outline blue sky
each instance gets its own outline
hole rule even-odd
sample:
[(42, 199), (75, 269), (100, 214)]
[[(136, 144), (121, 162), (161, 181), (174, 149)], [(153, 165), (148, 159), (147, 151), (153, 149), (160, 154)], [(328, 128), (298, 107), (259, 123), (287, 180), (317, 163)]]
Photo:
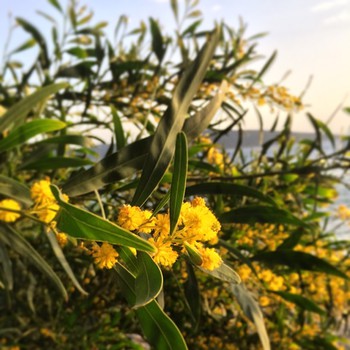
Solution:
[[(304, 98), (304, 102), (311, 106), (306, 109), (325, 122), (340, 103), (345, 101), (345, 106), (350, 106), (350, 0), (295, 0), (291, 1), (271, 0), (200, 0), (199, 7), (205, 16), (203, 27), (210, 28), (215, 19), (223, 19), (231, 25), (237, 27), (239, 17), (243, 18), (244, 22), (248, 24), (248, 35), (266, 31), (270, 34), (259, 42), (258, 51), (268, 58), (274, 50), (278, 51), (277, 59), (265, 78), (268, 83), (278, 82), (287, 71), (291, 72), (284, 84), (295, 94), (299, 94), (304, 88), (310, 76), (313, 76), (312, 84)], [(164, 28), (169, 31), (175, 26), (168, 0), (82, 0), (81, 3), (94, 10), (96, 20), (107, 20), (110, 24), (109, 29), (111, 33), (120, 14), (126, 14), (130, 19), (130, 27), (136, 26), (140, 20), (152, 16), (159, 19)], [(48, 22), (36, 14), (36, 10), (46, 11), (55, 16), (55, 11), (47, 0), (0, 0), (0, 50), (2, 51), (9, 25), (8, 13), (12, 13), (13, 17), (19, 16), (31, 21), (44, 31), (49, 29)], [(344, 133), (350, 131), (350, 117), (340, 111), (330, 125), (333, 131)], [(305, 114), (303, 111), (294, 116), (294, 130), (305, 131), (311, 130), (306, 121)], [(17, 29), (13, 36), (11, 47), (14, 48), (24, 41), (27, 36)], [(247, 127), (255, 127), (255, 119), (253, 116), (248, 122)], [(264, 117), (268, 126), (269, 114)], [(62, 5), (66, 5), (66, 0), (61, 0)]]

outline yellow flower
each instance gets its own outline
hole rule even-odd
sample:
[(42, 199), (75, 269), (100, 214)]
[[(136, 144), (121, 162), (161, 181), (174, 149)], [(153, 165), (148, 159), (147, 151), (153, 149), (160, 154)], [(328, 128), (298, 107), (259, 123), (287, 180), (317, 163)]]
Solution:
[(67, 244), (68, 240), (68, 238), (66, 234), (64, 233), (56, 233), (56, 238), (60, 246), (63, 247)]
[(2, 207), (3, 209), (0, 209), (0, 216), (0, 220), (7, 222), (15, 222), (20, 216), (20, 214), (15, 212), (7, 211), (5, 209), (18, 210), (22, 209), (21, 208), (18, 202), (14, 200), (10, 199), (5, 199), (1, 201), (0, 202), (0, 208)]
[(161, 239), (160, 239), (156, 241), (152, 238), (151, 237), (148, 241), (156, 248), (156, 252), (153, 256), (153, 260), (157, 263), (165, 267), (171, 267), (175, 262), (177, 260), (178, 254), (172, 249), (170, 241), (166, 242), (165, 242)]
[(31, 196), (34, 201), (36, 205), (46, 205), (55, 202), (55, 199), (52, 193), (50, 188), (50, 184), (51, 184), (49, 179), (45, 179), (34, 183), (31, 188)]
[(106, 268), (110, 269), (114, 266), (117, 261), (118, 254), (115, 250), (112, 245), (106, 242), (105, 242), (100, 246), (96, 243), (93, 245), (92, 250), (93, 250), (92, 255), (94, 259), (95, 264), (100, 268)]
[(170, 229), (170, 221), (169, 214), (157, 214), (155, 222), (155, 226), (154, 235), (156, 237), (161, 236), (159, 237), (164, 237), (169, 235)]
[(38, 207), (36, 211), (35, 211), (40, 220), (46, 223), (50, 223), (55, 217), (59, 209), (59, 205), (57, 203), (53, 203), (42, 207)]
[(206, 248), (199, 246), (197, 246), (197, 247), (202, 259), (202, 262), (200, 266), (204, 269), (212, 271), (213, 270), (217, 268), (222, 264), (222, 260), (219, 254), (212, 248)]
[(179, 231), (180, 236), (185, 240), (192, 244), (196, 241), (210, 241), (216, 238), (217, 234), (221, 227), (220, 224), (214, 215), (206, 205), (203, 199), (196, 198), (190, 203), (185, 203), (182, 205), (181, 212), (180, 222), (183, 226), (183, 229)]
[(132, 231), (138, 229), (144, 224), (148, 221), (147, 215), (138, 207), (136, 206), (124, 205), (120, 208), (117, 220), (118, 224), (125, 229)]
[(270, 299), (266, 296), (261, 296), (259, 299), (259, 304), (261, 307), (265, 307), (269, 305), (270, 305)]

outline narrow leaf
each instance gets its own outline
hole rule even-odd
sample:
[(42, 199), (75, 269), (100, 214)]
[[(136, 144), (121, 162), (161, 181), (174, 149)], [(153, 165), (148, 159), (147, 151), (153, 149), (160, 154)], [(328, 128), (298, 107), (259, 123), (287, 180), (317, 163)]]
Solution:
[(79, 158), (63, 157), (47, 157), (33, 162), (27, 163), (19, 169), (26, 170), (50, 170), (64, 168), (79, 167), (93, 164), (91, 160)]
[(326, 261), (315, 256), (310, 254), (298, 251), (280, 249), (280, 250), (269, 252), (261, 252), (252, 257), (251, 260), (258, 261), (273, 265), (282, 265), (287, 266), (292, 269), (299, 270), (306, 270), (325, 273), (337, 276), (345, 279), (349, 279), (346, 274), (339, 270), (335, 267)]
[[(173, 321), (166, 314), (155, 300), (154, 300), (144, 306), (139, 307), (136, 312), (138, 318), (145, 336), (154, 349), (171, 350), (186, 350), (187, 347), (183, 338), (179, 330)], [(135, 290), (135, 278), (122, 264), (117, 264), (115, 268), (118, 274), (118, 281), (121, 287), (122, 293), (130, 305), (132, 305), (136, 295)]]
[(151, 140), (151, 138), (149, 137), (133, 143), (110, 155), (100, 161), (91, 168), (79, 174), (68, 181), (63, 187), (63, 192), (71, 196), (76, 196), (91, 192), (102, 187), (107, 184), (115, 182), (135, 174), (136, 171), (142, 169)]
[(119, 150), (125, 146), (126, 142), (125, 136), (123, 128), (120, 117), (114, 106), (111, 106), (111, 110), (113, 118), (114, 130), (117, 147), (118, 151)]
[(186, 69), (180, 79), (178, 84), (175, 89), (171, 103), (159, 123), (151, 144), (149, 153), (142, 172), (141, 178), (133, 199), (133, 205), (142, 205), (154, 191), (165, 172), (172, 158), (177, 135), (182, 129), (184, 122), (186, 113), (191, 101), (204, 77), (208, 66), (213, 55), (219, 38), (219, 28), (213, 34), (199, 53), (196, 59)]
[(219, 279), (223, 281), (232, 283), (233, 284), (237, 284), (241, 283), (241, 279), (240, 277), (234, 270), (224, 263), (222, 263), (219, 267), (213, 270), (206, 270), (199, 267), (198, 268), (211, 276)]
[(28, 206), (32, 205), (32, 201), (29, 188), (23, 184), (11, 178), (7, 177), (3, 175), (0, 175), (0, 193), (5, 196), (8, 197), (12, 198)]
[(106, 220), (94, 214), (79, 208), (62, 200), (59, 190), (56, 186), (51, 186), (52, 193), (53, 193), (61, 208), (56, 217), (57, 224), (57, 228), (73, 237), (78, 238), (97, 241), (104, 241), (113, 244), (122, 245), (145, 251), (154, 252), (155, 248), (145, 240), (113, 223)]
[(50, 132), (62, 129), (67, 125), (62, 122), (57, 120), (45, 119), (31, 121), (22, 125), (10, 132), (8, 136), (1, 140), (0, 141), (0, 153), (15, 147), (24, 143), (33, 137), (42, 133)]
[(163, 285), (163, 276), (161, 271), (159, 267), (147, 253), (141, 251), (137, 253), (137, 263), (138, 269), (135, 282), (135, 295), (136, 293), (135, 307), (138, 307), (146, 305), (157, 297), (162, 289)]
[(0, 241), (11, 247), (16, 252), (24, 257), (34, 265), (52, 281), (65, 300), (67, 300), (68, 296), (63, 284), (57, 275), (53, 270), (47, 263), (46, 261), (21, 235), (10, 226), (0, 225), (1, 234), (0, 235)]
[(232, 284), (232, 291), (237, 300), (241, 307), (244, 313), (255, 325), (262, 345), (264, 350), (271, 350), (269, 339), (264, 322), (262, 313), (258, 304), (248, 291), (243, 284)]
[(287, 301), (291, 302), (295, 304), (303, 309), (307, 311), (318, 313), (318, 314), (323, 315), (325, 314), (325, 310), (322, 309), (316, 304), (311, 300), (300, 295), (282, 291), (283, 292), (275, 291), (269, 291), (280, 296)]
[(185, 134), (182, 132), (177, 135), (175, 154), (174, 168), (170, 194), (170, 235), (174, 232), (179, 218), (184, 196), (186, 184), (188, 163), (188, 155), (187, 140)]
[(251, 206), (244, 206), (246, 207), (237, 208), (225, 213), (220, 216), (220, 221), (223, 223), (229, 223), (233, 222), (238, 223), (255, 223), (257, 222), (264, 223), (287, 224), (303, 226), (306, 226), (306, 223), (299, 219), (289, 212), (285, 210), (270, 206), (249, 205)]
[(198, 184), (187, 187), (186, 192), (186, 196), (198, 195), (211, 194), (217, 194), (228, 195), (236, 197), (242, 197), (244, 196), (254, 198), (273, 205), (277, 205), (272, 198), (253, 188), (248, 186), (224, 182), (204, 182), (199, 184)]
[(65, 88), (69, 85), (66, 83), (58, 83), (56, 84), (49, 85), (39, 89), (31, 95), (25, 98), (19, 102), (13, 105), (0, 119), (0, 132), (2, 132), (12, 124), (16, 124), (20, 120), (26, 116), (37, 104), (43, 101), (48, 97), (53, 94), (57, 92), (61, 89)]
[(82, 287), (75, 276), (75, 275), (68, 262), (66, 259), (64, 254), (56, 238), (54, 233), (50, 231), (50, 232), (46, 233), (54, 253), (56, 256), (61, 265), (73, 283), (76, 288), (84, 295), (88, 295), (88, 294)]

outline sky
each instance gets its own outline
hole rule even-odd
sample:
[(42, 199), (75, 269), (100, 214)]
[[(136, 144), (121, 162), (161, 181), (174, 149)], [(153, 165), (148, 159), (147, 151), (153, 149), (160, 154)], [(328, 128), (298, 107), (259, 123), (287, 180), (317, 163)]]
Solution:
[[(312, 82), (303, 100), (307, 107), (293, 117), (293, 130), (298, 131), (312, 131), (305, 115), (306, 111), (326, 122), (341, 103), (345, 107), (350, 107), (350, 0), (291, 0), (287, 1), (273, 0), (200, 0), (198, 8), (202, 11), (204, 18), (202, 28), (211, 28), (215, 20), (223, 19), (230, 25), (238, 29), (239, 17), (248, 25), (247, 35), (251, 35), (268, 31), (268, 35), (260, 40), (257, 51), (267, 58), (277, 49), (277, 58), (265, 77), (266, 82), (272, 84), (279, 81), (287, 72), (291, 72), (284, 82), (292, 94), (300, 95), (312, 76)], [(81, 0), (80, 3), (85, 4), (95, 12), (95, 21), (104, 20), (110, 23), (106, 30), (112, 33), (119, 15), (123, 14), (129, 17), (130, 28), (151, 16), (159, 20), (163, 28), (170, 33), (175, 24), (168, 0)], [(47, 0), (0, 0), (0, 53), (2, 54), (10, 24), (9, 15), (22, 17), (35, 24), (44, 32), (50, 30), (49, 22), (38, 15), (35, 10), (45, 11), (54, 16), (56, 11)], [(340, 109), (331, 121), (329, 125), (334, 132), (342, 134), (350, 134), (350, 116)], [(14, 48), (23, 42), (28, 37), (21, 30), (15, 30), (9, 47)], [(253, 129), (257, 127), (256, 116), (250, 116), (245, 127)], [(273, 117), (267, 113), (263, 113), (266, 127), (272, 123)], [(68, 2), (65, 0), (60, 0), (63, 6)]]

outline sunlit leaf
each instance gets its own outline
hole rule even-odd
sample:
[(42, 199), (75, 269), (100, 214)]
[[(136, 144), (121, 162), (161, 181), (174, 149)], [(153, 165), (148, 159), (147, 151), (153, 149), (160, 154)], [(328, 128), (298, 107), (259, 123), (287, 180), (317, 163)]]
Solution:
[(24, 143), (33, 137), (43, 133), (50, 132), (62, 129), (66, 127), (65, 123), (58, 120), (46, 119), (41, 119), (37, 120), (34, 120), (22, 125), (10, 132), (8, 136), (0, 140), (0, 152), (3, 152), (13, 148)]

